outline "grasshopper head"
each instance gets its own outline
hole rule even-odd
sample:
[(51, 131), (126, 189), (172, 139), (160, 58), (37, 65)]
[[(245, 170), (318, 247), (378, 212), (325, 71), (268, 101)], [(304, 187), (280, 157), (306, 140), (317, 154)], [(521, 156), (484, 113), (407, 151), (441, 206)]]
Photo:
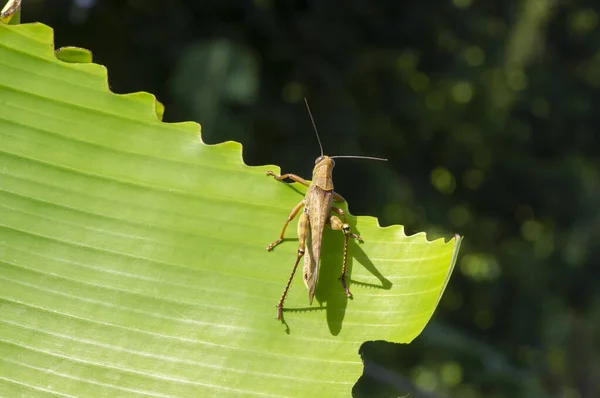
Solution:
[(329, 167), (333, 168), (335, 165), (335, 161), (331, 158), (327, 156), (324, 155), (320, 156), (315, 160), (315, 167), (321, 164), (322, 165), (326, 164), (331, 166)]
[(333, 190), (332, 171), (335, 165), (335, 161), (331, 158), (323, 155), (318, 157), (315, 161), (315, 166), (313, 170), (313, 183), (318, 186), (324, 190), (329, 191)]
[(331, 179), (332, 171), (335, 165), (335, 161), (331, 158), (323, 155), (318, 157), (315, 161), (315, 166), (313, 170), (313, 177), (317, 176), (323, 176), (328, 175)]

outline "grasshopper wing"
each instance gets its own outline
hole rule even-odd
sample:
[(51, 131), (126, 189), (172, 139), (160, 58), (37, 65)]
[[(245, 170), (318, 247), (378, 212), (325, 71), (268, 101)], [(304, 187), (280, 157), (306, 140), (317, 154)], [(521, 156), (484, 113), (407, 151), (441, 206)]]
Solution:
[(309, 230), (307, 234), (306, 247), (307, 249), (304, 257), (303, 274), (303, 280), (308, 290), (310, 303), (312, 304), (318, 279), (322, 238), (324, 227), (329, 218), (330, 213), (333, 200), (333, 195), (332, 191), (326, 191), (317, 186), (311, 186), (307, 195), (306, 202), (305, 212), (309, 217)]

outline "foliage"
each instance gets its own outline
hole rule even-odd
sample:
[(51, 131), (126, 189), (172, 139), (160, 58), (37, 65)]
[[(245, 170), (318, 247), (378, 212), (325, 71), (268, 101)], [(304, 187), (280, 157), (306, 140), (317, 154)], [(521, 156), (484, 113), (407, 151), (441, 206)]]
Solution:
[(91, 62), (91, 52), (72, 47), (54, 52), (51, 29), (39, 24), (12, 26), (0, 24), (0, 171), (0, 309), (0, 391), (7, 396), (35, 393), (44, 395), (93, 396), (111, 395), (208, 396), (272, 395), (281, 396), (347, 396), (363, 368), (357, 351), (365, 340), (411, 341), (424, 328), (441, 296), (456, 259), (460, 240), (427, 242), (424, 233), (407, 237), (400, 225), (381, 229), (374, 218), (348, 216), (350, 224), (365, 237), (365, 244), (350, 246), (350, 286), (356, 297), (348, 301), (337, 279), (341, 262), (341, 233), (327, 230), (315, 306), (308, 307), (306, 293), (297, 283), (286, 303), (285, 323), (274, 321), (275, 307), (296, 252), (293, 244), (283, 244), (270, 254), (264, 247), (276, 237), (291, 207), (301, 198), (303, 187), (278, 183), (265, 176), (266, 166), (248, 167), (241, 160), (241, 146), (233, 142), (210, 146), (201, 141), (197, 123), (166, 124), (158, 120), (163, 110), (149, 93), (117, 95), (108, 91), (106, 69)]
[[(244, 144), (244, 160), (249, 164), (275, 163), (287, 171), (308, 177), (318, 149), (301, 98), (307, 94), (327, 152), (331, 154), (362, 154), (390, 157), (389, 168), (369, 162), (339, 161), (335, 171), (336, 189), (349, 200), (353, 213), (377, 215), (383, 225), (402, 224), (408, 233), (424, 230), (449, 236), (454, 232), (467, 236), (457, 268), (434, 319), (415, 342), (407, 347), (374, 342), (363, 347), (363, 355), (372, 366), (357, 388), (359, 396), (398, 396), (412, 389), (411, 398), (434, 393), (454, 397), (599, 397), (600, 270), (598, 266), (600, 233), (598, 141), (600, 69), (599, 9), (597, 0), (537, 0), (315, 1), (258, 1), (182, 0), (175, 2), (148, 1), (26, 2), (24, 21), (43, 21), (56, 28), (56, 43), (93, 48), (97, 62), (108, 66), (111, 87), (122, 94), (142, 90), (154, 93), (166, 104), (165, 120), (215, 120), (216, 126), (202, 133), (211, 144), (233, 139)], [(180, 80), (189, 53), (214, 47), (212, 61), (215, 71), (237, 71), (230, 76), (245, 75), (256, 91), (250, 96), (239, 79), (222, 79), (218, 85), (198, 85), (193, 73)], [(207, 110), (191, 106), (195, 97), (220, 97), (219, 107)], [(184, 93), (178, 89), (187, 82), (196, 91)], [(217, 125), (224, 114), (232, 126)], [(240, 75), (239, 65), (248, 65)]]

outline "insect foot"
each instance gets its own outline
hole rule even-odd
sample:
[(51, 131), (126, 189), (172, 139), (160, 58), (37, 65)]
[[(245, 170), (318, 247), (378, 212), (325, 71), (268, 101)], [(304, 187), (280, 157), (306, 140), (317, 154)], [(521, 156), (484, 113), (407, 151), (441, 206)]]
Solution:
[(264, 173), (268, 176), (271, 176), (275, 178), (276, 180), (281, 181), (281, 177), (277, 175), (273, 172), (269, 170)]
[(347, 297), (350, 298), (354, 297), (347, 286), (346, 281), (345, 274), (344, 274), (339, 277), (339, 279), (340, 281)]
[(272, 251), (274, 247), (281, 243), (283, 239), (279, 238), (281, 239), (278, 239), (269, 245), (267, 247), (267, 251)]
[(342, 282), (342, 287), (344, 288), (344, 292), (346, 292), (346, 297), (351, 298), (352, 298), (352, 294), (346, 285), (346, 277), (344, 276), (340, 276), (340, 282)]

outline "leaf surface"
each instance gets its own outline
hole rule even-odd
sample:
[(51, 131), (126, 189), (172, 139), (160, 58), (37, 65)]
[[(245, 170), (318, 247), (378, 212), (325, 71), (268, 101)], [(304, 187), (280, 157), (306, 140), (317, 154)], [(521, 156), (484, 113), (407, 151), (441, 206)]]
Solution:
[[(109, 91), (105, 67), (94, 64), (61, 62), (54, 54), (52, 29), (40, 24), (8, 26), (0, 23), (0, 396), (220, 396), (348, 396), (363, 368), (357, 349), (367, 339), (409, 343), (421, 332), (436, 307), (453, 267), (461, 239), (428, 241), (423, 233), (406, 237), (401, 226), (380, 228), (374, 218), (349, 216), (350, 225), (366, 240), (364, 244), (351, 243), (349, 265), (352, 300), (347, 299), (337, 279), (341, 268), (343, 236), (338, 232), (325, 230), (319, 283), (312, 307), (299, 274), (286, 301), (285, 324), (275, 321), (276, 306), (291, 270), (297, 249), (295, 224), (288, 229), (288, 239), (270, 253), (264, 248), (276, 238), (291, 208), (302, 199), (305, 188), (296, 184), (287, 186), (265, 176), (265, 170), (280, 171), (274, 166), (248, 167), (242, 161), (240, 144), (229, 142), (212, 146), (203, 144), (197, 123), (165, 124), (156, 116), (163, 108), (147, 92), (120, 96)], [(87, 58), (70, 52), (69, 62)]]

